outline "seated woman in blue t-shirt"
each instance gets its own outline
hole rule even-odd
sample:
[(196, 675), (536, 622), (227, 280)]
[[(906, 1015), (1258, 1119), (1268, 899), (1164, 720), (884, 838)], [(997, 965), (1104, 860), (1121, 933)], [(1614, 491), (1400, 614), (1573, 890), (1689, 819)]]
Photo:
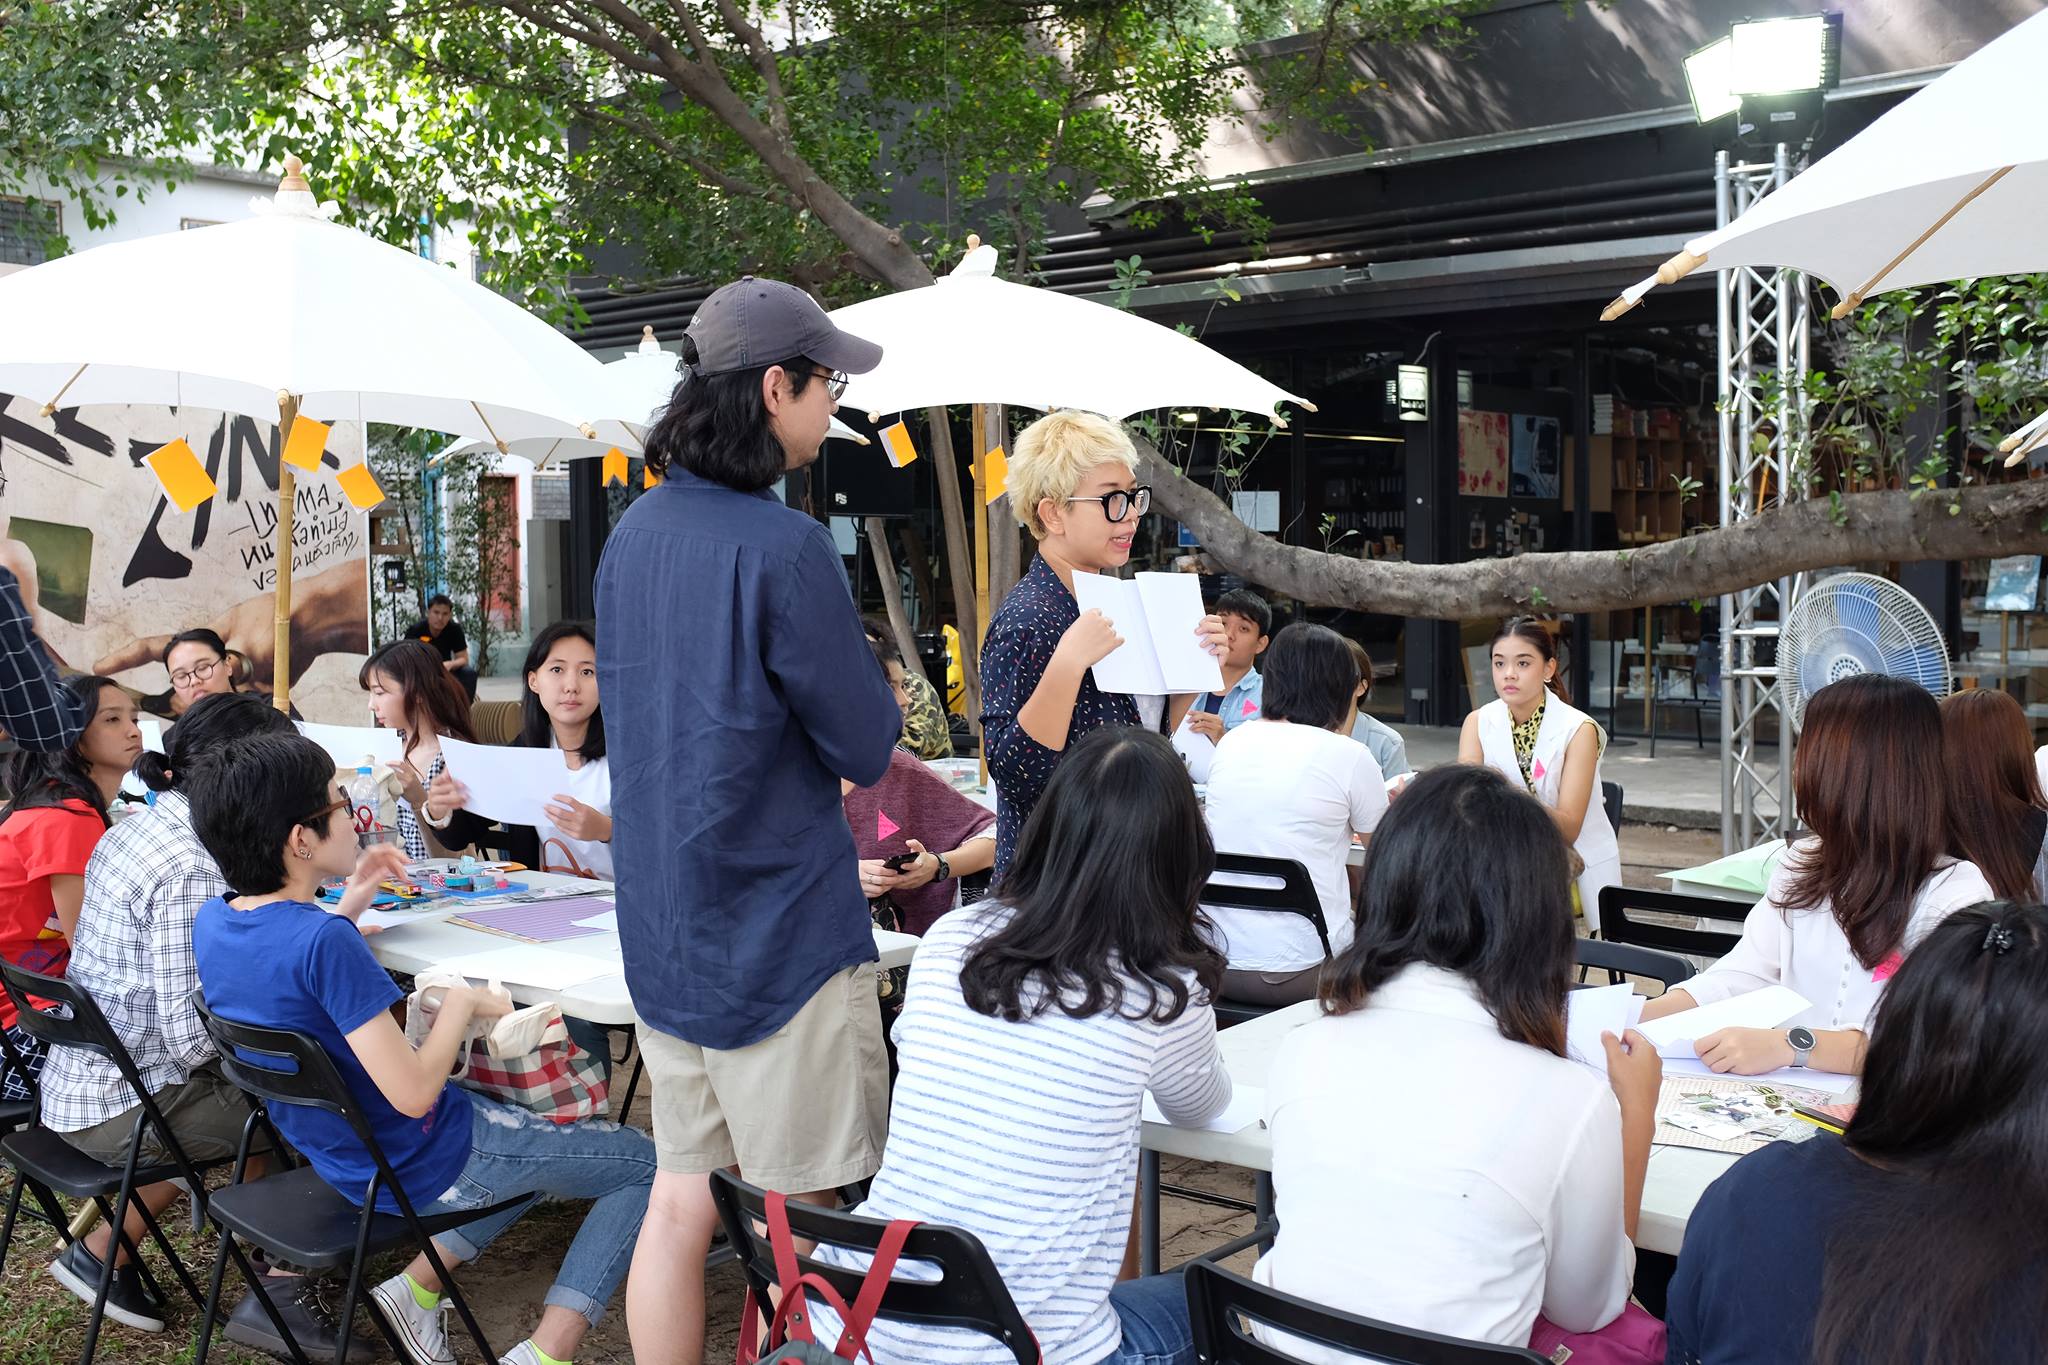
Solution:
[[(381, 880), (402, 874), (402, 857), (389, 846), (358, 853), (344, 793), (335, 789), (332, 757), (301, 735), (254, 736), (221, 756), (191, 793), (195, 831), (240, 895), (208, 902), (195, 919), (193, 942), (201, 988), (211, 1008), (225, 1019), (311, 1035), (326, 1049), (358, 1102), (407, 1197), (422, 1215), (477, 1208), (525, 1195), (595, 1200), (569, 1248), (533, 1335), (502, 1357), (513, 1365), (569, 1362), (627, 1271), (655, 1172), (654, 1146), (643, 1133), (602, 1120), (562, 1125), (457, 1088), (447, 1081), (471, 1021), (502, 1015), (511, 1005), (502, 995), (467, 987), (449, 990), (425, 1044), (412, 1048), (389, 1010), (403, 995), (370, 953), (354, 923)], [(376, 1169), (369, 1152), (342, 1117), (308, 1106), (276, 1106), (272, 1116), (284, 1137), (344, 1196), (360, 1201)], [(372, 1299), (416, 1365), (452, 1365), (441, 1313), (441, 1285), (423, 1253), (400, 1274), (372, 1289)], [(444, 1264), (470, 1260), (535, 1201), (435, 1237)], [(350, 876), (337, 914), (314, 902), (322, 879)], [(378, 1208), (397, 1212), (388, 1188), (378, 1194)]]

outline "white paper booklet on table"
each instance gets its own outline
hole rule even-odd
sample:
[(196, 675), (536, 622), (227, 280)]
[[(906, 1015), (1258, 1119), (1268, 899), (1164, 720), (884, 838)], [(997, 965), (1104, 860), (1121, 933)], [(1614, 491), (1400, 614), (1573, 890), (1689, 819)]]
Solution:
[(1775, 985), (1659, 1018), (1640, 1025), (1640, 1031), (1654, 1043), (1665, 1058), (1695, 1058), (1694, 1042), (1726, 1028), (1773, 1029), (1810, 1007), (1810, 1002), (1788, 987)]
[(1201, 599), (1199, 577), (1187, 573), (1139, 573), (1130, 581), (1078, 571), (1074, 574), (1074, 591), (1080, 611), (1101, 610), (1125, 642), (1091, 668), (1097, 687), (1107, 693), (1172, 694), (1219, 692), (1223, 686), (1219, 662), (1203, 648), (1196, 630), (1206, 612)]
[(486, 818), (514, 824), (540, 827), (549, 824), (544, 807), (567, 786), (567, 776), (559, 750), (475, 744), (444, 737), (440, 743), (447, 770), (468, 792), (467, 810)]

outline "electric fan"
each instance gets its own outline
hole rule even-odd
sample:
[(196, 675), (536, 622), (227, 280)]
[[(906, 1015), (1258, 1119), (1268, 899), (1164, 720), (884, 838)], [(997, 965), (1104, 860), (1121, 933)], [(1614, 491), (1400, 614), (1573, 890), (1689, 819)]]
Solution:
[(1800, 728), (1807, 699), (1818, 690), (1845, 677), (1869, 673), (1887, 674), (1920, 684), (1937, 698), (1947, 695), (1953, 684), (1947, 648), (1937, 625), (1925, 607), (1897, 583), (1874, 575), (1850, 572), (1815, 582), (1796, 598), (1780, 629), (1777, 646), (1777, 667), (1782, 704), (1788, 707), (1793, 729)]

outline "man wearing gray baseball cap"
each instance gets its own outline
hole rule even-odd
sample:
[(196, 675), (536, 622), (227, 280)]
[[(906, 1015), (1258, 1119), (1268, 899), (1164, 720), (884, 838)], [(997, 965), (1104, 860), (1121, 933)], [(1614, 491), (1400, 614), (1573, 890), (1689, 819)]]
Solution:
[(607, 542), (596, 584), (599, 683), (613, 740), (610, 751), (619, 932), (649, 1080), (659, 1169), (627, 1285), (627, 1313), (636, 1359), (655, 1365), (700, 1365), (704, 1327), (703, 1263), (717, 1222), (707, 1173), (736, 1165), (750, 1181), (822, 1201), (878, 1170), (886, 1134), (887, 1064), (875, 989), (876, 942), (841, 801), (841, 779), (868, 786), (884, 775), (902, 723), (888, 683), (868, 646), (827, 528), (768, 492), (784, 473), (816, 459), (847, 375), (874, 369), (882, 349), (838, 330), (812, 298), (788, 284), (749, 277), (715, 291), (700, 307), (684, 336), (684, 377), (648, 436), (646, 462), (664, 480), (629, 507)]

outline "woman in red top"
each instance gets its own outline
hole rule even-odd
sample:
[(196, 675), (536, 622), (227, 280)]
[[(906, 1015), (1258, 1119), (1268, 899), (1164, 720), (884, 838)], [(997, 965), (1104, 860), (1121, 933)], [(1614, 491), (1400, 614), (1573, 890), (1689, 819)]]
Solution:
[[(69, 748), (47, 753), (20, 751), (10, 757), (6, 777), (10, 800), (0, 811), (0, 957), (42, 974), (62, 974), (82, 906), (85, 867), (108, 824), (107, 810), (143, 747), (135, 702), (107, 677), (83, 676), (65, 681), (92, 717)], [(0, 1022), (33, 1076), (41, 1073), (42, 1046), (17, 1027), (13, 1002), (0, 992)], [(27, 1099), (26, 1083), (10, 1066), (4, 1080), (4, 1099)]]

